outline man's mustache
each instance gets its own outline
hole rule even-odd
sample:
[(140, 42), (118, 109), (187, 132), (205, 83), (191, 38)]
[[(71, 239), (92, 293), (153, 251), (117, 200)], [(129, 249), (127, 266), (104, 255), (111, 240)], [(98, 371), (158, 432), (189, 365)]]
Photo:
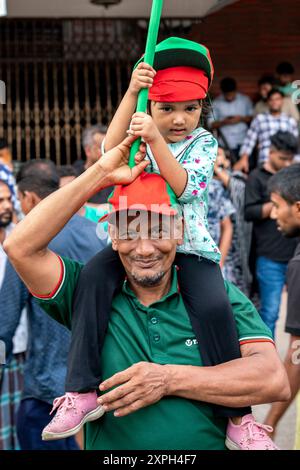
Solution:
[(142, 257), (131, 257), (132, 261), (143, 262), (153, 262), (158, 261), (163, 258), (159, 257), (152, 258)]

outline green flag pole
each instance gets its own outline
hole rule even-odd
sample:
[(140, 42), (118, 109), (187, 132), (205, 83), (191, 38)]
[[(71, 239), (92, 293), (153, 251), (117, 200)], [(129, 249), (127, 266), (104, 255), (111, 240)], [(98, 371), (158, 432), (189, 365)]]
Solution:
[[(155, 48), (157, 41), (161, 15), (163, 4), (163, 0), (153, 0), (148, 30), (145, 52), (144, 58), (144, 62), (152, 66), (153, 66), (154, 57), (155, 53)], [(147, 108), (147, 105), (149, 89), (145, 88), (140, 90), (138, 97), (136, 112), (146, 112)], [(139, 137), (133, 144), (131, 148), (129, 160), (129, 165), (131, 168), (135, 165), (134, 158), (139, 148), (141, 140)]]

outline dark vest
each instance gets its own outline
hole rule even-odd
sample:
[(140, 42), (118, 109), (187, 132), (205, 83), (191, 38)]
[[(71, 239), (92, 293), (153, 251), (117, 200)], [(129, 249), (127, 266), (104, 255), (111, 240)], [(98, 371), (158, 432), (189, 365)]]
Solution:
[[(93, 343), (97, 345), (95, 353), (100, 356), (109, 322), (112, 301), (114, 297), (121, 290), (125, 277), (125, 271), (117, 253), (109, 246), (92, 258), (83, 268), (80, 274), (73, 298), (73, 319), (86, 316), (88, 311), (92, 313), (89, 317), (96, 334)], [(211, 366), (240, 357), (240, 349), (234, 319), (232, 315), (232, 324), (228, 321), (220, 327), (221, 316), (210, 317), (206, 323), (199, 309), (193, 308), (193, 301), (199, 294), (199, 286), (193, 286), (192, 290), (197, 288), (196, 296), (191, 294), (191, 280), (193, 269), (197, 268), (197, 257), (177, 253), (175, 263), (178, 267), (178, 280), (181, 294), (195, 335), (202, 360), (204, 366)], [(213, 405), (217, 411), (217, 415), (230, 416), (242, 416), (252, 411), (248, 408), (238, 409), (231, 409)], [(216, 306), (212, 306), (211, 310), (212, 316), (217, 311), (223, 314), (222, 306), (216, 301)], [(226, 346), (228, 337), (233, 338), (231, 351), (227, 354)], [(181, 272), (187, 272), (190, 276), (183, 276)], [(210, 312), (206, 312), (207, 318)], [(101, 370), (98, 376), (101, 377)]]

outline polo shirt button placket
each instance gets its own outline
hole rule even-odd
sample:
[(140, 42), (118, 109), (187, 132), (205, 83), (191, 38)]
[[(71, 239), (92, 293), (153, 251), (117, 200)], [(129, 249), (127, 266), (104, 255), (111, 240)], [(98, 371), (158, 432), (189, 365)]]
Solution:
[(149, 326), (150, 340), (152, 344), (152, 348), (154, 354), (161, 354), (161, 346), (162, 348), (161, 342), (160, 325), (160, 321), (158, 317), (156, 315), (156, 311), (154, 310), (150, 310), (149, 313), (148, 324)]
[(160, 335), (157, 333), (156, 332), (153, 336), (153, 338), (156, 343), (160, 341)]

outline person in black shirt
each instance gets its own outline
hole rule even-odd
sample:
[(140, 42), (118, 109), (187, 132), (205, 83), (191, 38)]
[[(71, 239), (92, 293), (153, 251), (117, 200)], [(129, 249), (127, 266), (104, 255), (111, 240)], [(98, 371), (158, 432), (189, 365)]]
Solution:
[[(298, 238), (298, 243), (293, 258), (289, 261), (287, 274), (288, 296), (287, 316), (286, 320), (285, 331), (290, 334), (290, 340), (289, 347), (284, 363), (290, 383), (291, 391), (291, 399), (284, 403), (273, 403), (265, 421), (275, 429), (279, 421), (296, 396), (300, 388), (300, 291), (299, 287), (300, 275), (300, 243)], [(300, 164), (296, 164), (279, 172), (269, 180), (269, 188), (273, 205), (271, 215), (276, 221), (281, 233), (288, 237), (300, 237)]]
[(255, 272), (258, 284), (261, 305), (260, 310), (261, 317), (275, 335), (275, 325), (278, 318), (282, 291), (284, 285), (286, 281), (287, 264), (293, 255), (296, 245), (296, 241), (287, 239), (278, 231), (275, 220), (271, 219), (272, 203), (268, 191), (268, 181), (272, 176), (283, 168), (291, 164), (298, 147), (297, 139), (289, 132), (280, 131), (271, 137), (271, 144), (269, 158), (261, 167), (254, 170), (250, 175), (246, 185), (245, 198), (245, 220), (253, 222), (253, 232), (256, 255), (256, 265)]
[[(77, 160), (73, 165), (76, 171), (78, 176), (81, 174), (96, 162), (102, 156), (101, 149), (102, 143), (104, 139), (107, 130), (106, 126), (100, 125), (94, 125), (84, 130), (82, 136), (82, 145), (86, 156), (86, 160)], [(97, 193), (90, 198), (88, 202), (97, 205), (106, 203), (109, 196), (113, 189), (113, 187), (109, 187), (102, 190)]]

